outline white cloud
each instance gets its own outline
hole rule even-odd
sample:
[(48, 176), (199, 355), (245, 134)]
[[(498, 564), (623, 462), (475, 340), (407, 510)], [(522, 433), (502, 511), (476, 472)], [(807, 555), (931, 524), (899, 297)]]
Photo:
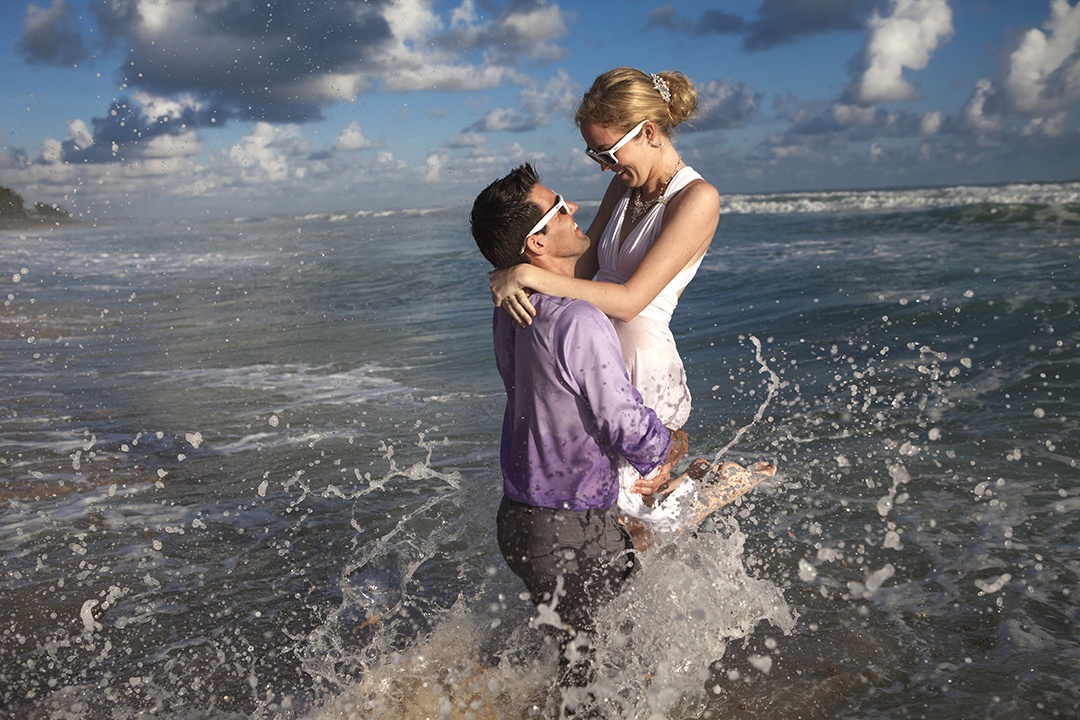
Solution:
[(866, 104), (908, 100), (916, 97), (916, 89), (902, 76), (905, 68), (920, 70), (926, 68), (932, 55), (940, 43), (953, 35), (952, 15), (947, 0), (892, 0), (889, 15), (885, 17), (875, 14), (869, 22), (870, 32), (865, 51), (868, 66), (856, 85), (855, 96), (858, 101)]
[(486, 116), (475, 124), (473, 130), (492, 133), (497, 132), (523, 132), (534, 129), (538, 125), (535, 116), (527, 115), (515, 109), (509, 108), (497, 108), (488, 112)]
[(454, 9), (451, 13), (450, 23), (452, 28), (467, 28), (476, 25), (479, 19), (475, 9), (475, 5), (473, 0), (464, 0), (461, 5)]
[(359, 72), (328, 72), (312, 79), (302, 78), (289, 85), (283, 85), (286, 90), (293, 88), (293, 97), (300, 100), (320, 104), (331, 104), (335, 102), (352, 102), (364, 91), (370, 88), (370, 81), (366, 74)]
[(1065, 136), (1068, 132), (1067, 114), (1064, 110), (1050, 115), (1034, 118), (1026, 125), (1022, 131), (1022, 135), (1036, 135), (1051, 138), (1056, 138)]
[(42, 143), (41, 152), (41, 158), (44, 163), (50, 164), (60, 163), (62, 159), (63, 149), (61, 142), (53, 138), (46, 137)]
[(989, 112), (987, 107), (995, 92), (993, 83), (986, 78), (978, 80), (972, 94), (962, 112), (963, 121), (966, 126), (983, 133), (997, 131), (1001, 126), (1001, 118)]
[[(517, 57), (526, 56), (536, 60), (556, 60), (564, 56), (564, 49), (552, 43), (567, 33), (564, 17), (558, 5), (543, 5), (524, 12), (511, 11), (504, 17), (482, 24), (471, 0), (467, 0), (450, 13), (451, 32), (444, 34), (444, 24), (440, 17), (431, 11), (427, 0), (408, 0), (393, 5), (386, 12), (386, 19), (391, 28), (394, 41), (378, 51), (377, 64), (385, 69), (381, 74), (382, 88), (392, 92), (429, 91), (463, 91), (489, 89), (509, 83), (525, 83), (527, 77), (516, 69), (514, 62)], [(472, 63), (465, 60), (469, 50), (484, 53), (483, 61)]]
[(943, 116), (940, 111), (932, 111), (923, 115), (920, 122), (920, 134), (925, 135), (935, 135), (941, 130)]
[(470, 127), (468, 131), (479, 133), (512, 132), (526, 132), (548, 125), (554, 116), (561, 116), (569, 123), (570, 117), (580, 97), (580, 87), (569, 76), (565, 70), (561, 69), (542, 86), (530, 83), (523, 88), (520, 94), (522, 109), (502, 107), (489, 110), (484, 117), (477, 121)]
[(385, 89), (392, 92), (426, 91), (430, 90), (459, 91), (488, 89), (497, 87), (507, 82), (518, 82), (523, 77), (513, 69), (497, 66), (478, 67), (466, 65), (456, 65), (440, 61), (433, 57), (410, 54), (386, 60), (395, 64), (394, 72), (388, 73), (384, 80)]
[(93, 134), (83, 120), (76, 119), (68, 122), (68, 130), (69, 128), (68, 140), (80, 148), (87, 148), (94, 144)]
[(1067, 0), (1051, 0), (1050, 16), (1044, 25), (1046, 32), (1033, 28), (1025, 34), (1019, 45), (1010, 56), (1002, 86), (1014, 107), (1023, 112), (1041, 112), (1059, 109), (1080, 99), (1080, 4), (1071, 6)]
[(402, 42), (412, 42), (424, 39), (439, 31), (442, 27), (441, 19), (429, 9), (431, 4), (428, 0), (396, 0), (386, 8), (384, 16), (390, 27), (394, 36)]
[(564, 113), (568, 114), (574, 110), (581, 96), (581, 90), (577, 82), (572, 79), (565, 69), (560, 68), (555, 75), (541, 87), (533, 85), (525, 87), (521, 92), (522, 98), (528, 110), (538, 116), (542, 124), (546, 124), (549, 116), (554, 113)]
[(427, 158), (427, 171), (425, 177), (428, 182), (438, 182), (442, 180), (442, 170), (447, 158), (438, 154), (430, 154)]
[(165, 97), (155, 96), (142, 91), (133, 93), (134, 100), (138, 102), (147, 120), (152, 122), (164, 119), (176, 120), (182, 117), (185, 112), (192, 110), (198, 111), (202, 107), (200, 102), (194, 96), (189, 93), (182, 94), (175, 97)]
[(976, 84), (962, 112), (962, 124), (979, 132), (982, 138), (1011, 128), (1023, 136), (1032, 137), (1059, 138), (1069, 132), (1067, 111), (1080, 101), (1080, 5), (1070, 5), (1067, 0), (1050, 0), (1050, 15), (1043, 24), (1045, 31), (1034, 28), (1024, 33), (1004, 64), (998, 82), (983, 77)]
[(228, 151), (227, 160), (243, 182), (259, 184), (268, 182), (272, 183), (285, 181), (290, 175), (290, 159), (304, 154), (310, 150), (308, 143), (300, 137), (298, 126), (276, 126), (261, 122), (256, 124), (251, 134), (245, 137)]
[(447, 147), (462, 148), (474, 148), (481, 147), (486, 144), (486, 136), (480, 133), (472, 132), (464, 132), (450, 138), (447, 143)]
[(876, 108), (847, 104), (838, 102), (833, 104), (830, 110), (831, 117), (839, 127), (858, 126), (873, 126), (877, 119), (877, 112)]
[(374, 148), (376, 144), (365, 137), (358, 121), (352, 121), (341, 132), (334, 141), (333, 145), (335, 150), (342, 151), (356, 151)]
[(721, 81), (714, 80), (698, 86), (698, 116), (693, 125), (700, 129), (721, 128), (733, 128), (743, 126), (758, 116), (761, 96), (744, 83), (725, 79)]
[(554, 40), (565, 35), (568, 31), (561, 8), (554, 4), (538, 6), (527, 12), (511, 14), (502, 21), (501, 26), (512, 36), (511, 40), (523, 48), (531, 59), (543, 61), (557, 61), (565, 55), (564, 49), (553, 44)]
[(162, 135), (156, 136), (143, 143), (140, 157), (146, 159), (156, 159), (194, 157), (201, 155), (203, 151), (203, 146), (201, 141), (193, 131), (189, 131), (180, 134), (172, 135)]

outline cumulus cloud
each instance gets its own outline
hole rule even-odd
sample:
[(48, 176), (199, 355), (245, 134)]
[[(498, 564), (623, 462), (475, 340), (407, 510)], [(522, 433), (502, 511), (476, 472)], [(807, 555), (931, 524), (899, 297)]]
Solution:
[(753, 92), (751, 88), (742, 82), (728, 80), (714, 81), (697, 86), (699, 101), (698, 116), (692, 123), (693, 128), (702, 130), (715, 129), (728, 129), (744, 126), (759, 116), (762, 94)]
[(377, 144), (367, 139), (364, 135), (358, 121), (354, 121), (349, 123), (335, 139), (333, 145), (335, 150), (342, 151), (356, 151), (370, 149), (377, 147)]
[(128, 161), (148, 157), (161, 157), (164, 148), (171, 148), (186, 155), (198, 151), (202, 147), (193, 137), (194, 130), (214, 124), (215, 116), (191, 96), (183, 95), (172, 98), (164, 98), (138, 91), (128, 98), (121, 98), (112, 103), (106, 116), (92, 119), (89, 127), (80, 119), (69, 123), (70, 135), (62, 144), (61, 161), (76, 163), (107, 163)]
[(326, 105), (355, 97), (369, 82), (368, 71), (361, 59), (375, 55), (391, 42), (391, 31), (384, 12), (389, 0), (342, 0), (332, 3), (268, 3), (261, 0), (174, 0), (103, 0), (91, 6), (99, 26), (110, 41), (129, 48), (130, 65), (124, 69), (125, 86), (163, 95), (188, 92), (203, 98), (221, 115), (273, 121), (302, 121), (317, 118)]
[(820, 110), (814, 103), (794, 114), (792, 127), (785, 135), (791, 138), (818, 136), (833, 136), (838, 143), (881, 135), (896, 137), (912, 137), (926, 134), (925, 130), (933, 127), (924, 123), (924, 117), (901, 111), (888, 111), (879, 107), (837, 101)]
[(513, 132), (525, 132), (547, 125), (553, 116), (570, 116), (580, 97), (580, 89), (577, 83), (572, 80), (565, 71), (561, 69), (543, 85), (527, 85), (521, 92), (522, 108), (495, 108), (468, 128), (467, 132), (476, 133)]
[(126, 50), (130, 62), (121, 69), (124, 86), (163, 95), (185, 92), (199, 96), (221, 121), (234, 118), (272, 122), (304, 122), (318, 119), (329, 105), (350, 101), (372, 88), (398, 92), (429, 90), (455, 91), (488, 88), (525, 79), (515, 67), (520, 60), (547, 62), (562, 59), (566, 50), (557, 41), (567, 34), (566, 18), (559, 5), (545, 2), (516, 2), (500, 8), (496, 17), (482, 21), (471, 0), (451, 10), (446, 21), (435, 11), (430, 0), (338, 0), (334, 2), (267, 2), (263, 0), (100, 0), (91, 6), (105, 39)]
[(472, 132), (463, 132), (449, 138), (446, 144), (448, 148), (464, 148), (468, 149), (481, 147), (486, 144), (486, 138), (483, 134)]
[(1043, 29), (1033, 28), (1024, 33), (1006, 59), (997, 80), (983, 78), (977, 81), (961, 115), (961, 125), (985, 136), (1001, 132), (1019, 122), (1023, 124), (1020, 133), (1027, 136), (1060, 137), (1067, 132), (1067, 110), (1080, 100), (1080, 5), (1070, 5), (1068, 0), (1051, 0), (1049, 17), (1043, 24)]
[(565, 70), (561, 69), (543, 85), (529, 84), (521, 90), (521, 96), (527, 111), (541, 118), (545, 125), (551, 115), (569, 115), (575, 110), (581, 97), (581, 86), (569, 76)]
[(424, 178), (429, 182), (436, 183), (443, 179), (442, 170), (447, 159), (445, 156), (437, 154), (430, 154), (427, 158), (427, 171)]
[(512, 2), (502, 13), (489, 22), (481, 22), (469, 2), (452, 16), (452, 29), (436, 38), (441, 49), (458, 53), (471, 50), (484, 50), (488, 62), (503, 65), (515, 64), (523, 59), (539, 62), (555, 62), (565, 57), (566, 50), (555, 42), (568, 34), (566, 16), (558, 4), (542, 2)]
[(254, 185), (282, 182), (290, 177), (290, 169), (292, 160), (310, 154), (310, 144), (300, 136), (299, 126), (293, 125), (277, 125), (261, 122), (255, 124), (254, 130), (220, 157), (218, 163), (227, 162), (235, 172), (226, 174), (238, 179), (241, 183)]
[(385, 13), (392, 38), (377, 53), (377, 76), (383, 89), (392, 92), (407, 92), (427, 90), (458, 91), (490, 89), (507, 83), (520, 84), (528, 80), (517, 68), (523, 59), (532, 63), (556, 61), (565, 56), (565, 49), (556, 42), (568, 33), (565, 16), (558, 5), (545, 3), (512, 3), (491, 20), (482, 22), (471, 0), (467, 0), (450, 13), (448, 28), (425, 0), (397, 0)]
[(1002, 126), (1001, 117), (989, 110), (996, 92), (994, 85), (989, 79), (984, 78), (977, 81), (972, 93), (962, 111), (962, 122), (965, 127), (981, 132), (992, 132), (997, 130)]
[(83, 40), (76, 27), (75, 19), (64, 0), (54, 0), (48, 8), (40, 7), (31, 2), (27, 7), (25, 15), (25, 26), (23, 34), (16, 46), (17, 50), (27, 62), (38, 64), (69, 65), (79, 62), (87, 55)]
[[(483, 20), (471, 0), (464, 0), (443, 19), (428, 0), (341, 0), (331, 3), (252, 0), (99, 0), (89, 5), (105, 42), (125, 49), (125, 64), (118, 70), (125, 94), (64, 140), (51, 141), (47, 156), (66, 163), (105, 164), (184, 156), (202, 146), (192, 134), (205, 127), (221, 127), (234, 120), (290, 125), (320, 119), (325, 107), (350, 101), (373, 87), (388, 92), (485, 90), (505, 84), (524, 85), (523, 110), (494, 110), (476, 127), (517, 132), (545, 124), (554, 110), (565, 105), (568, 80), (562, 71), (545, 86), (535, 86), (518, 68), (521, 62), (555, 61), (565, 53), (557, 42), (567, 34), (566, 18), (559, 6), (545, 2), (512, 2), (500, 8), (494, 16)], [(20, 52), (37, 62), (69, 62), (84, 51), (66, 0), (54, 0), (48, 9), (30, 5)], [(344, 129), (331, 145), (334, 152), (375, 148), (355, 122)], [(269, 139), (263, 125), (229, 155), (237, 162)], [(278, 177), (282, 161), (269, 161), (263, 153), (261, 162), (247, 161), (244, 166), (259, 169), (263, 177)], [(302, 172), (317, 172), (327, 156), (312, 157), (313, 165)]]
[(470, 132), (483, 133), (506, 132), (527, 132), (539, 126), (536, 116), (526, 114), (518, 110), (509, 108), (497, 108), (490, 111), (482, 118), (469, 127)]
[(1043, 136), (1049, 138), (1061, 138), (1069, 134), (1067, 118), (1067, 112), (1062, 111), (1046, 116), (1032, 118), (1022, 130), (1021, 134), (1027, 136)]
[(1051, 0), (1050, 16), (1044, 24), (1045, 31), (1038, 29), (1029, 29), (1009, 58), (1008, 66), (1002, 84), (1014, 108), (1022, 112), (1043, 112), (1059, 110), (1080, 100), (1080, 4), (1071, 6), (1067, 0)]
[(920, 120), (919, 131), (921, 135), (935, 135), (941, 131), (943, 114), (939, 111), (932, 111), (924, 114)]
[(447, 57), (445, 62), (436, 62), (422, 56), (406, 55), (395, 61), (395, 69), (383, 79), (383, 88), (391, 92), (406, 92), (430, 90), (457, 91), (479, 90), (494, 88), (509, 82), (520, 82), (525, 77), (512, 68), (497, 66), (480, 67), (457, 64)]
[(947, 0), (892, 0), (888, 16), (875, 13), (869, 22), (870, 32), (864, 52), (866, 69), (849, 90), (849, 95), (854, 101), (868, 105), (884, 102), (911, 100), (916, 96), (916, 89), (903, 76), (904, 69), (922, 70), (926, 68), (933, 54), (941, 42), (946, 41), (953, 36), (952, 14)]

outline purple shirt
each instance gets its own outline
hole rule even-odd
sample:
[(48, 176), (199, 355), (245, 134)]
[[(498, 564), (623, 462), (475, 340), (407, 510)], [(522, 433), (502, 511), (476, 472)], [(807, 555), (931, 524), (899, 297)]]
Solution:
[(617, 458), (623, 455), (638, 471), (646, 475), (666, 459), (671, 435), (630, 382), (616, 334), (608, 317), (586, 301), (534, 294), (531, 299), (537, 313), (531, 326), (522, 329), (501, 309), (494, 310), (493, 329), (496, 364), (504, 382), (507, 398), (500, 453), (505, 495), (514, 501), (540, 507), (573, 510), (606, 509), (614, 503), (618, 495)]

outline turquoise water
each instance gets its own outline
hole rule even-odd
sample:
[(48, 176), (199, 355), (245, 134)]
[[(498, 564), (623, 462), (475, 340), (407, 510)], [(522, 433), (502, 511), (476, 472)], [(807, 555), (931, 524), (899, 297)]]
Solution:
[[(21, 718), (548, 717), (554, 658), (494, 543), (494, 514), (500, 495), (497, 446), (503, 398), (491, 358), (486, 266), (467, 236), (467, 207), (423, 212), (247, 219), (215, 224), (70, 227), (0, 237), (0, 362), (9, 389), (0, 409), (0, 539), (3, 545), (0, 713)], [(697, 456), (777, 460), (779, 476), (701, 529), (649, 554), (636, 584), (608, 610), (599, 684), (611, 717), (1008, 718), (1080, 714), (1077, 581), (1080, 564), (1079, 396), (1080, 185), (1053, 185), (728, 197), (718, 234), (673, 323), (696, 399), (688, 430)]]

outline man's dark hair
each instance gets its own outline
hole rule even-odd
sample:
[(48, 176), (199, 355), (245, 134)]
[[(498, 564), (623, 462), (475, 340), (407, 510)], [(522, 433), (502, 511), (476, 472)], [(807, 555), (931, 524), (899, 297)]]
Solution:
[(471, 212), (471, 232), (480, 252), (498, 269), (529, 261), (527, 256), (520, 251), (529, 231), (543, 216), (543, 210), (528, 199), (528, 195), (540, 181), (537, 172), (528, 162), (511, 171), (508, 175), (492, 183), (477, 196)]

